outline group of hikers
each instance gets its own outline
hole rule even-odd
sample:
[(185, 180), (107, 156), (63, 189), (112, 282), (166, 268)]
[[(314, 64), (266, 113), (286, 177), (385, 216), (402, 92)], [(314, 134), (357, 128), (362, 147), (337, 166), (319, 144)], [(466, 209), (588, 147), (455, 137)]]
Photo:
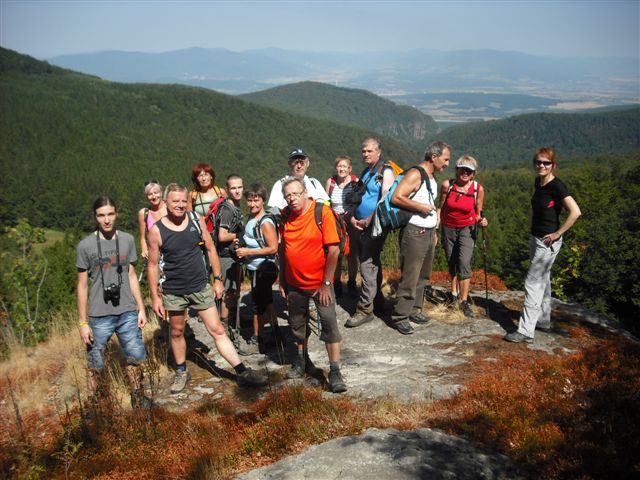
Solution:
[[(160, 318), (168, 320), (175, 373), (171, 393), (181, 392), (191, 378), (186, 363), (187, 347), (184, 332), (189, 315), (199, 315), (222, 357), (234, 368), (239, 386), (266, 386), (268, 377), (244, 365), (239, 356), (264, 352), (264, 328), (279, 329), (272, 291), (276, 281), (287, 304), (288, 320), (298, 353), (287, 376), (295, 379), (324, 372), (313, 365), (307, 353), (311, 310), (315, 308), (320, 340), (325, 343), (329, 361), (327, 389), (337, 394), (348, 390), (340, 369), (341, 335), (336, 316), (336, 294), (357, 298), (356, 310), (343, 326), (352, 329), (372, 321), (387, 303), (382, 292), (381, 252), (390, 228), (400, 228), (400, 276), (390, 326), (403, 335), (413, 334), (415, 325), (426, 325), (431, 319), (422, 312), (424, 292), (429, 282), (437, 242), (443, 245), (452, 281), (447, 303), (458, 307), (467, 318), (475, 317), (469, 297), (472, 258), (477, 230), (489, 226), (483, 211), (485, 190), (476, 179), (478, 164), (475, 158), (464, 154), (455, 163), (455, 176), (438, 184), (435, 176), (449, 165), (452, 148), (439, 140), (429, 145), (421, 162), (405, 171), (383, 158), (380, 141), (374, 137), (363, 140), (361, 152), (365, 170), (356, 177), (349, 156), (338, 156), (335, 161), (335, 174), (324, 184), (307, 175), (311, 160), (304, 150), (296, 147), (288, 156), (289, 172), (274, 184), (268, 197), (265, 185), (255, 182), (246, 189), (239, 174), (228, 175), (224, 189), (217, 186), (212, 166), (201, 162), (192, 168), (193, 190), (172, 182), (165, 189), (154, 179), (145, 184), (144, 192), (150, 204), (139, 212), (141, 254), (145, 261), (153, 312)], [(145, 404), (141, 366), (147, 358), (140, 330), (148, 320), (135, 267), (137, 256), (133, 236), (116, 229), (117, 207), (112, 197), (100, 196), (92, 205), (97, 228), (77, 246), (79, 328), (82, 340), (87, 344), (90, 394), (95, 392), (107, 342), (115, 332), (126, 358), (134, 408)], [(531, 202), (530, 266), (525, 283), (525, 302), (517, 330), (503, 337), (510, 342), (533, 342), (535, 329), (550, 330), (551, 269), (564, 235), (580, 215), (580, 209), (562, 181), (555, 176), (557, 163), (553, 149), (544, 147), (534, 153), (535, 189)], [(251, 337), (245, 342), (230, 326), (230, 317), (238, 310), (244, 265), (250, 281), (253, 310)], [(342, 257), (346, 257), (347, 283), (342, 285)], [(250, 217), (244, 223), (241, 201), (244, 196)], [(569, 212), (562, 224), (559, 216), (563, 207)], [(360, 271), (359, 289), (355, 280)]]

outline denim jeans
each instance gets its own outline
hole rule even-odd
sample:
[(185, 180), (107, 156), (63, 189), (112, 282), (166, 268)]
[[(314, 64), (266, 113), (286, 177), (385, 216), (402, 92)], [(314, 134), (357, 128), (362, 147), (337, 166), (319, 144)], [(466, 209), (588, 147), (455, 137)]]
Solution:
[(101, 370), (104, 366), (104, 351), (106, 346), (113, 334), (115, 332), (128, 364), (138, 364), (142, 362), (147, 358), (141, 331), (137, 324), (138, 315), (137, 311), (130, 311), (117, 315), (113, 315), (89, 318), (89, 325), (92, 331), (93, 337), (93, 343), (87, 346), (88, 362), (88, 369)]

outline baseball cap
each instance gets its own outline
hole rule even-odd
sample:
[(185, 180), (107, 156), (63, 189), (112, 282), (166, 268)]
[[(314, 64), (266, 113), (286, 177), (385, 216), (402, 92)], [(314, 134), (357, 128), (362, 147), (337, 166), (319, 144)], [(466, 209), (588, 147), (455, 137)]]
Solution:
[(289, 155), (289, 160), (290, 160), (297, 157), (303, 157), (308, 158), (308, 156), (305, 151), (301, 148), (295, 148), (297, 149), (292, 150)]

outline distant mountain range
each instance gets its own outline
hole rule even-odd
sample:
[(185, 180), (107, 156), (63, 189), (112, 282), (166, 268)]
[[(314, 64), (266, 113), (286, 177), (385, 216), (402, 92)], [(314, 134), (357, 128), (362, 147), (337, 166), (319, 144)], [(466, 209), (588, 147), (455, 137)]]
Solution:
[[(378, 95), (411, 104), (440, 121), (439, 111), (424, 110), (422, 102), (402, 101), (402, 95), (471, 93), (514, 94), (544, 97), (555, 103), (573, 103), (577, 109), (640, 102), (640, 60), (636, 58), (567, 58), (535, 56), (521, 53), (489, 50), (467, 50), (447, 52), (423, 49), (406, 52), (371, 52), (359, 54), (320, 52), (303, 52), (269, 48), (240, 52), (218, 49), (191, 48), (172, 52), (151, 53), (112, 51), (60, 56), (48, 60), (53, 64), (119, 82), (173, 83), (194, 85), (234, 94), (250, 92), (303, 81), (316, 81), (333, 85), (367, 90)], [(524, 110), (495, 114), (497, 107), (481, 118), (495, 118), (530, 111)], [(458, 119), (477, 118), (471, 110), (469, 115), (457, 115)], [(539, 105), (540, 110), (548, 111), (548, 105)], [(448, 111), (444, 108), (442, 118), (448, 118)]]
[[(361, 170), (360, 145), (363, 138), (372, 135), (381, 136), (386, 156), (406, 167), (419, 161), (426, 145), (438, 137), (452, 144), (454, 158), (466, 152), (477, 157), (483, 167), (529, 165), (532, 152), (541, 145), (554, 146), (563, 159), (581, 159), (609, 153), (620, 155), (640, 150), (640, 108), (584, 114), (527, 114), (494, 121), (467, 123), (436, 133), (429, 118), (407, 107), (397, 107), (362, 90), (345, 89), (314, 83), (303, 83), (241, 98), (190, 86), (115, 83), (60, 68), (0, 47), (0, 97), (3, 103), (0, 118), (0, 223), (11, 223), (24, 216), (36, 225), (63, 229), (85, 225), (90, 221), (89, 204), (98, 193), (113, 193), (121, 204), (124, 227), (132, 227), (135, 210), (143, 204), (142, 187), (145, 180), (156, 177), (163, 183), (178, 181), (188, 184), (192, 164), (203, 161), (212, 163), (217, 173), (217, 182), (222, 185), (227, 174), (239, 172), (248, 184), (259, 180), (269, 186), (288, 171), (286, 157), (288, 150), (299, 145), (312, 155), (311, 174), (324, 181), (333, 171), (333, 159), (342, 153), (352, 156), (356, 173)], [(392, 118), (398, 127), (422, 121), (427, 132), (421, 140), (380, 135), (379, 130), (389, 133)], [(257, 100), (273, 106), (257, 105)]]
[(353, 126), (361, 127), (398, 140), (418, 150), (423, 149), (427, 139), (432, 138), (438, 131), (438, 126), (432, 118), (409, 106), (402, 106), (364, 90), (343, 88), (316, 82), (300, 82), (240, 96), (244, 99), (262, 105), (293, 113)]

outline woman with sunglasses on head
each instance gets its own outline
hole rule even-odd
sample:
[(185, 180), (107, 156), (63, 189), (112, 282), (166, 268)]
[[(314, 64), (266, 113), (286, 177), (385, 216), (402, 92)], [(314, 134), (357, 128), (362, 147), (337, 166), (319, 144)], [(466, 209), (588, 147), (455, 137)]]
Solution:
[[(581, 214), (580, 209), (563, 182), (555, 176), (557, 165), (555, 153), (551, 148), (542, 147), (533, 156), (533, 166), (537, 175), (535, 182), (535, 190), (531, 200), (532, 207), (530, 245), (530, 265), (525, 282), (525, 297), (523, 311), (520, 317), (517, 331), (507, 334), (503, 339), (515, 343), (525, 342), (532, 343), (535, 329), (546, 331), (551, 330), (551, 290), (550, 271), (562, 244), (562, 235), (571, 228)], [(569, 214), (561, 225), (559, 216), (563, 206)]]
[(466, 317), (473, 318), (474, 314), (468, 299), (472, 273), (471, 264), (476, 235), (476, 226), (487, 227), (488, 221), (482, 215), (484, 200), (484, 188), (474, 179), (478, 166), (477, 161), (469, 155), (463, 155), (456, 163), (456, 178), (442, 182), (439, 210), (440, 219), (442, 224), (442, 242), (445, 252), (452, 281), (451, 294), (453, 303), (459, 298), (462, 311)]
[(194, 211), (203, 216), (207, 214), (210, 203), (220, 197), (227, 197), (226, 191), (222, 188), (215, 185), (215, 172), (209, 163), (198, 163), (193, 166), (191, 178), (194, 188), (189, 196), (188, 207), (188, 211)]
[(145, 260), (148, 258), (147, 236), (152, 226), (159, 220), (167, 214), (166, 206), (163, 197), (162, 187), (157, 180), (150, 180), (145, 182), (144, 193), (150, 205), (139, 210), (138, 215), (138, 219), (140, 235), (141, 255)]

